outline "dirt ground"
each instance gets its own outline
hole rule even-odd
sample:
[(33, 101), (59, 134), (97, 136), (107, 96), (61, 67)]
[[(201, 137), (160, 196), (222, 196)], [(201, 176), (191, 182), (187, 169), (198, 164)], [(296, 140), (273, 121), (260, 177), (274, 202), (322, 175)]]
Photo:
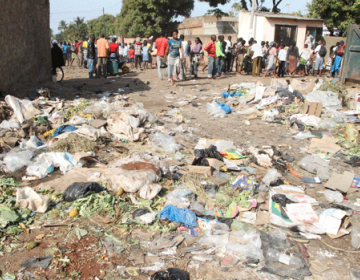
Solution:
[[(90, 99), (97, 99), (101, 97), (96, 91), (109, 92), (118, 92), (118, 88), (124, 90), (121, 94), (129, 97), (131, 102), (142, 102), (145, 108), (156, 115), (177, 106), (186, 121), (182, 126), (187, 132), (176, 132), (175, 139), (187, 149), (193, 150), (199, 138), (232, 140), (236, 146), (247, 148), (251, 146), (261, 147), (266, 146), (273, 146), (278, 150), (294, 157), (296, 163), (304, 157), (300, 152), (300, 148), (308, 144), (309, 140), (294, 140), (287, 124), (270, 124), (263, 121), (258, 116), (240, 115), (234, 112), (221, 119), (212, 117), (207, 113), (206, 104), (210, 102), (234, 83), (261, 81), (265, 86), (270, 85), (272, 78), (257, 78), (250, 76), (238, 76), (233, 72), (215, 80), (207, 80), (207, 73), (199, 75), (198, 79), (179, 82), (175, 88), (166, 79), (160, 80), (155, 69), (140, 71), (132, 70), (128, 75), (110, 76), (106, 79), (87, 79), (87, 70), (76, 67), (65, 67), (65, 80), (58, 84), (47, 82), (31, 87), (24, 87), (10, 94), (19, 97), (26, 97), (32, 90), (42, 87), (50, 89), (52, 97), (68, 100), (79, 98)], [(52, 264), (47, 270), (36, 268), (26, 269), (38, 279), (89, 279), (121, 279), (116, 266), (133, 266), (124, 253), (114, 253), (110, 256), (98, 245), (103, 229), (110, 226), (104, 222), (91, 219), (81, 219), (74, 221), (65, 216), (64, 219), (50, 222), (66, 223), (67, 226), (40, 228), (34, 227), (29, 234), (21, 233), (17, 240), (19, 245), (34, 240), (39, 234), (46, 234), (39, 242), (39, 246), (30, 250), (16, 250), (16, 245), (11, 252), (4, 251), (4, 255), (0, 257), (0, 270), (4, 272), (15, 273), (20, 269), (21, 262), (33, 256), (44, 256), (50, 254), (61, 254), (61, 259), (70, 259), (71, 263), (62, 262)], [(349, 273), (351, 269), (357, 269), (360, 258), (360, 251), (355, 252), (350, 242), (350, 235), (333, 240), (324, 234), (321, 241), (312, 239), (307, 245), (310, 263), (317, 260), (329, 269), (322, 271), (314, 265), (309, 267), (314, 275), (305, 279), (350, 279)], [(247, 267), (225, 268), (211, 262), (197, 269), (189, 269), (191, 279), (272, 279), (265, 275), (255, 274)], [(302, 183), (301, 180), (285, 172), (284, 179), (294, 185), (306, 186), (306, 193), (321, 202), (326, 200), (323, 194), (318, 192), (325, 190), (324, 184), (311, 185)], [(336, 172), (341, 173), (346, 170), (359, 174), (359, 169), (350, 167), (342, 158), (331, 158), (331, 164)], [(69, 229), (80, 226), (87, 229), (89, 233), (80, 240), (75, 236), (69, 236)], [(137, 238), (132, 233), (114, 230), (113, 235), (121, 237), (130, 235), (132, 240)], [(184, 269), (188, 260), (180, 259), (170, 265)], [(351, 219), (352, 224), (360, 225), (359, 214), (354, 213)], [(305, 176), (313, 176), (294, 164), (294, 169)], [(170, 122), (165, 125), (167, 130), (171, 131), (177, 127), (175, 123)], [(146, 274), (123, 279), (149, 279)], [(360, 197), (359, 193), (353, 193), (351, 199)], [(98, 153), (105, 158), (110, 156), (105, 153)], [(1, 241), (4, 244), (9, 244), (9, 239)], [(57, 177), (55, 173), (50, 178)], [(146, 236), (152, 235), (147, 231)]]

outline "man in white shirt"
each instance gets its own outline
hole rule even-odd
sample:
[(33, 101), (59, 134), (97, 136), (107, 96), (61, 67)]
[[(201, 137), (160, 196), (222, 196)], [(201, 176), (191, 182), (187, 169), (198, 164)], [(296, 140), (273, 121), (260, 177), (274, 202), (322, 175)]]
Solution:
[(124, 53), (124, 49), (122, 43), (120, 43), (119, 46), (119, 62), (122, 62), (123, 61)]
[(261, 67), (261, 63), (263, 55), (262, 53), (262, 49), (261, 45), (258, 44), (256, 40), (254, 40), (252, 45), (251, 48), (250, 54), (252, 58), (253, 62), (252, 76), (257, 77), (255, 76), (260, 76)]
[(285, 72), (285, 68), (287, 55), (287, 51), (285, 50), (285, 46), (283, 43), (281, 46), (281, 50), (279, 51), (278, 58), (280, 62), (279, 65), (278, 73), (278, 77), (284, 77)]
[(129, 49), (127, 43), (124, 44), (123, 56), (125, 61), (128, 62), (128, 53)]
[[(182, 80), (186, 80), (186, 62), (184, 63), (182, 59), (183, 58), (181, 52), (180, 53), (180, 70), (179, 79)], [(181, 42), (183, 50), (184, 50), (184, 58), (186, 59), (189, 55), (185, 50), (189, 49), (188, 48), (188, 43), (189, 42), (185, 41), (185, 37), (182, 33), (182, 35), (180, 35), (180, 40), (183, 42)]]
[(316, 56), (314, 68), (314, 76), (320, 75), (321, 78), (321, 76), (324, 62), (324, 58), (326, 55), (327, 51), (325, 47), (325, 46), (322, 45), (322, 41), (320, 40), (319, 39), (318, 45), (314, 51), (314, 54), (316, 54)]
[(232, 37), (230, 36), (228, 36), (228, 40), (225, 40), (226, 44), (225, 51), (225, 72), (230, 72), (232, 69), (232, 63), (231, 65), (232, 57), (232, 43), (231, 41)]

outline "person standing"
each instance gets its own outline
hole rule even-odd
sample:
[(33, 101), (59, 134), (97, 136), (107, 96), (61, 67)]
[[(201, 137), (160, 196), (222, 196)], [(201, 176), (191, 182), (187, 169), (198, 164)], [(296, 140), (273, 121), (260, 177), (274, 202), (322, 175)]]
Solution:
[(70, 42), (68, 42), (67, 55), (68, 65), (69, 67), (72, 60), (72, 47)]
[(244, 58), (245, 50), (244, 41), (239, 39), (238, 38), (237, 49), (236, 47), (237, 60), (236, 65), (237, 73), (238, 75), (242, 75), (241, 73), (242, 71)]
[(82, 43), (83, 43), (82, 41), (78, 41), (76, 44), (76, 51), (78, 63), (79, 68), (82, 64), (82, 59), (83, 61), (82, 54)]
[(279, 63), (278, 77), (284, 77), (285, 73), (285, 66), (287, 58), (287, 51), (285, 50), (285, 46), (283, 43), (280, 48), (281, 48), (278, 55)]
[(307, 30), (305, 42), (305, 44), (307, 44), (309, 48), (310, 51), (313, 44), (314, 37), (311, 35), (310, 30)]
[(79, 41), (75, 40), (75, 43), (71, 45), (72, 58), (70, 66), (72, 66), (73, 62), (78, 59), (77, 51), (76, 46), (76, 45), (78, 42)]
[(269, 45), (270, 49), (269, 48), (267, 62), (265, 68), (264, 79), (267, 75), (268, 74), (273, 73), (275, 79), (276, 77), (276, 59), (279, 60), (278, 58), (277, 51), (276, 43), (272, 41)]
[(216, 79), (216, 75), (217, 71), (216, 66), (216, 57), (217, 59), (216, 52), (216, 45), (215, 43), (216, 39), (216, 35), (212, 35), (211, 37), (211, 41), (206, 45), (204, 49), (208, 54), (208, 79)]
[(326, 56), (327, 51), (321, 40), (318, 41), (318, 45), (315, 49), (314, 52), (315, 56), (314, 75), (315, 76), (319, 75), (321, 78), (324, 61), (324, 57)]
[(310, 60), (311, 52), (309, 49), (307, 43), (306, 45), (305, 43), (304, 48), (300, 53), (300, 74), (303, 75), (307, 75), (308, 73), (307, 68), (307, 64), (308, 64)]
[[(183, 56), (180, 52), (180, 62), (179, 66), (180, 70), (179, 77), (180, 80), (186, 80), (186, 59), (189, 55), (189, 53), (187, 53), (188, 47), (188, 43), (189, 42), (185, 41), (185, 37), (182, 33), (182, 35), (180, 35), (180, 38), (183, 51)], [(182, 62), (185, 61), (184, 63)]]
[(299, 51), (298, 47), (297, 47), (295, 42), (292, 42), (292, 43), (288, 50), (288, 58), (287, 60), (289, 64), (289, 68), (288, 69), (289, 73), (291, 76), (295, 73), (297, 66), (298, 61), (300, 56), (299, 55)]
[(147, 40), (144, 40), (143, 45), (142, 51), (142, 55), (143, 67), (145, 71), (148, 67), (148, 65), (150, 61), (150, 57), (148, 44)]
[(231, 62), (232, 58), (232, 43), (231, 41), (232, 37), (230, 36), (228, 36), (228, 40), (223, 41), (226, 43), (225, 52), (225, 71), (223, 72), (231, 72), (232, 70), (232, 66)]
[(93, 77), (95, 62), (96, 55), (95, 44), (95, 36), (93, 35), (91, 35), (89, 40), (88, 43), (87, 55), (88, 67), (89, 78), (92, 79)]
[(128, 50), (129, 63), (131, 63), (131, 68), (134, 68), (134, 64), (135, 54), (134, 46), (132, 45), (131, 44), (129, 51)]
[(338, 78), (339, 73), (341, 69), (341, 65), (343, 56), (345, 52), (345, 44), (343, 40), (339, 42), (341, 43), (340, 44), (339, 46), (335, 51), (335, 57), (334, 62), (331, 69), (331, 74), (332, 74), (334, 78)]
[(224, 37), (225, 36), (221, 35), (218, 37), (218, 41), (216, 43), (216, 54), (217, 60), (216, 58), (217, 72), (217, 76), (224, 76), (225, 60), (225, 52), (226, 44), (224, 41)]
[[(156, 58), (157, 62), (158, 75), (160, 79), (163, 79), (162, 70), (161, 66), (164, 64), (166, 64), (164, 60), (166, 48), (167, 48), (168, 40), (165, 36), (165, 34), (163, 31), (160, 35), (160, 38), (157, 38), (155, 41), (155, 45), (157, 50), (157, 54)], [(167, 71), (165, 68), (165, 73), (167, 77)]]
[[(182, 43), (180, 39), (178, 39), (178, 30), (174, 30), (172, 33), (172, 39), (168, 40), (168, 44), (165, 53), (165, 59), (169, 53), (168, 61), (168, 65), (169, 77), (171, 80), (173, 86), (175, 86), (175, 81), (179, 80), (178, 79), (177, 72), (177, 68), (179, 67), (180, 63), (180, 55), (181, 53), (183, 58), (183, 52)], [(184, 63), (184, 58), (183, 61)]]
[(84, 68), (87, 68), (87, 59), (88, 43), (88, 37), (86, 36), (84, 41), (83, 42), (82, 47), (84, 58)]
[(68, 64), (69, 66), (68, 55), (68, 47), (66, 41), (64, 41), (63, 44), (63, 50), (62, 48), (63, 52), (63, 57), (65, 65), (66, 67), (66, 63), (68, 60)]
[(99, 79), (101, 75), (101, 71), (103, 71), (103, 75), (106, 80), (107, 76), (107, 59), (109, 51), (109, 46), (108, 42), (105, 38), (105, 34), (101, 34), (101, 38), (97, 40), (98, 58), (98, 65), (97, 76)]
[(63, 54), (61, 49), (58, 45), (56, 40), (53, 40), (52, 43), (51, 51), (51, 55), (52, 69), (53, 81), (56, 82), (56, 68), (65, 66), (64, 60), (63, 58)]
[(199, 37), (196, 37), (195, 40), (195, 45), (191, 51), (190, 54), (190, 59), (191, 63), (190, 70), (190, 74), (194, 75), (195, 80), (198, 76), (197, 77), (198, 72), (198, 68), (200, 63), (202, 47), (202, 42)]
[(135, 52), (135, 68), (138, 69), (138, 65), (141, 69), (142, 57), (142, 44), (140, 40), (138, 43), (138, 39), (141, 37), (137, 37), (135, 43), (135, 48), (134, 46)]
[(263, 55), (262, 53), (262, 49), (261, 45), (258, 44), (256, 40), (254, 40), (252, 45), (251, 48), (250, 53), (253, 61), (252, 76), (257, 77), (255, 76), (260, 76), (261, 67), (261, 63)]
[(122, 62), (124, 59), (124, 48), (122, 44), (120, 43), (119, 47), (118, 51), (119, 49), (119, 62)]
[[(150, 53), (149, 58), (149, 60), (147, 64), (148, 67), (149, 65), (151, 70), (152, 68), (152, 58), (151, 53), (153, 49), (152, 48), (152, 40), (153, 36), (151, 36), (147, 42), (147, 45), (146, 45), (148, 49), (149, 55)], [(144, 45), (145, 47), (145, 44)]]
[(128, 59), (128, 54), (129, 48), (127, 42), (126, 44), (125, 42), (124, 47), (123, 53), (124, 59), (125, 62), (129, 62)]

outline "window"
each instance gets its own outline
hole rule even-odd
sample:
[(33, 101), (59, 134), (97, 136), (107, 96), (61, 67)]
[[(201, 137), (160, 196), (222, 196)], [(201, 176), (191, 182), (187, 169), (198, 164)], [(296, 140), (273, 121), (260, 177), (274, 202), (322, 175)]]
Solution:
[(275, 42), (276, 42), (280, 44), (290, 45), (291, 43), (295, 41), (296, 43), (297, 27), (297, 26), (276, 25), (275, 25)]

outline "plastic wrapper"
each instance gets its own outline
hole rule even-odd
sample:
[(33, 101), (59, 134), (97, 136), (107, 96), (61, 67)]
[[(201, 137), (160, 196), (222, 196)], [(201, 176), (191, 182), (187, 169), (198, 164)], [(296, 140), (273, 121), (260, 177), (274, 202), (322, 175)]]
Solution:
[(105, 189), (98, 184), (99, 183), (93, 182), (88, 182), (86, 183), (74, 183), (72, 184), (64, 191), (63, 196), (63, 200), (65, 201), (69, 201), (69, 202), (85, 197), (91, 193), (89, 192), (93, 192), (97, 193), (101, 192)]
[(20, 129), (20, 125), (19, 123), (5, 120), (3, 120), (0, 125), (0, 129)]
[(318, 155), (316, 154), (312, 154), (314, 155), (309, 155), (302, 159), (298, 164), (300, 167), (309, 172), (315, 174), (319, 177), (324, 180), (329, 179), (331, 175), (330, 170), (329, 161), (327, 161), (323, 159)]
[(154, 147), (158, 150), (163, 151), (169, 153), (175, 153), (181, 149), (181, 145), (176, 143), (175, 139), (172, 137), (168, 135), (163, 134), (159, 132), (157, 132), (152, 136), (151, 141)]
[(223, 110), (221, 106), (214, 101), (211, 103), (207, 103), (207, 105), (206, 105), (208, 113), (212, 116), (222, 118), (226, 116), (226, 112)]
[(21, 168), (30, 164), (31, 164), (31, 160), (33, 156), (34, 155), (32, 151), (28, 150), (27, 151), (15, 152), (11, 152), (7, 155), (6, 155), (4, 159), (4, 163), (6, 164), (6, 170), (9, 172), (13, 172)]
[(32, 211), (39, 213), (45, 213), (48, 207), (49, 203), (49, 197), (36, 193), (32, 188), (28, 187), (25, 187), (21, 189), (17, 189), (16, 196), (16, 205), (18, 205), (20, 209), (21, 208), (27, 208), (31, 210)]

